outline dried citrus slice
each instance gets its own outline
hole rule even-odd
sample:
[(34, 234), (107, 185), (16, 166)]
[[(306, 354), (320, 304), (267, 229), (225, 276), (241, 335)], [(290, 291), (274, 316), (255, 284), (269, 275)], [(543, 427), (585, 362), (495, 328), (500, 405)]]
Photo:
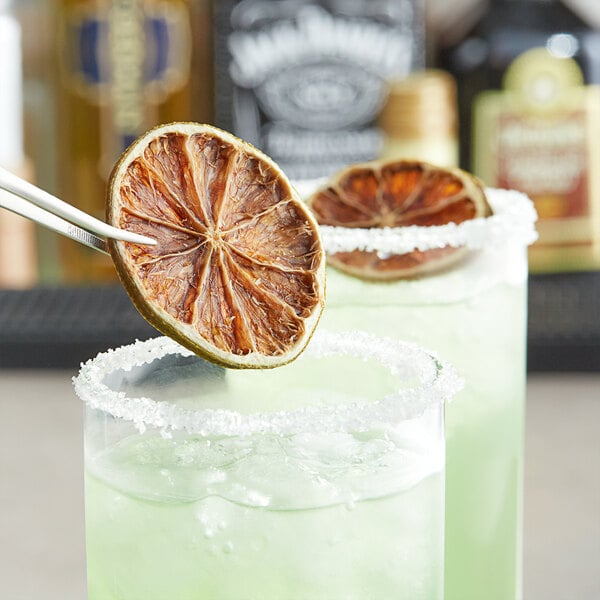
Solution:
[(141, 314), (159, 330), (201, 356), (224, 366), (240, 368), (263, 368), (279, 366), (292, 360), (304, 349), (318, 321), (324, 302), (324, 255), (316, 221), (275, 163), (256, 148), (215, 127), (191, 123), (175, 123), (158, 127), (136, 140), (126, 151), (111, 173), (107, 198), (107, 220), (112, 225), (157, 239), (156, 246), (109, 241), (109, 248), (121, 280)]
[[(482, 185), (476, 178), (462, 170), (441, 168), (421, 161), (397, 160), (388, 162), (374, 162), (351, 166), (339, 173), (310, 197), (308, 203), (320, 224), (350, 228), (372, 228), (443, 225), (491, 215)], [(402, 255), (380, 256), (375, 252), (359, 250), (336, 253), (328, 257), (330, 264), (347, 273), (367, 279), (386, 280), (414, 277), (445, 268), (460, 258), (464, 249), (447, 246), (423, 251), (415, 250)]]

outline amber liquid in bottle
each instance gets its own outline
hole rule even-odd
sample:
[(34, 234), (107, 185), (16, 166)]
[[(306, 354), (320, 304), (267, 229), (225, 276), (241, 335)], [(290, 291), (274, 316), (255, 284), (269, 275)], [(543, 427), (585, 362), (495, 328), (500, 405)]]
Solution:
[[(191, 114), (190, 70), (192, 51), (189, 4), (181, 0), (61, 0), (57, 14), (57, 93), (59, 156), (59, 192), (62, 198), (98, 218), (104, 219), (106, 185), (111, 170), (120, 155), (135, 138), (159, 123), (189, 119)], [(64, 279), (68, 282), (93, 282), (114, 280), (116, 275), (110, 258), (65, 239), (61, 242)]]

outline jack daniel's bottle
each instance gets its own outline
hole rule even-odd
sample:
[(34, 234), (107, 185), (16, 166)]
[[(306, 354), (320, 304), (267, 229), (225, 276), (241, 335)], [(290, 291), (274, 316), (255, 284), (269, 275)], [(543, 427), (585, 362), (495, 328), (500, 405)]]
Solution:
[(412, 71), (424, 67), (424, 22), (420, 0), (366, 0), (349, 2), (345, 0), (214, 0), (216, 47), (216, 122), (259, 147), (277, 161), (291, 179), (302, 180), (326, 176), (350, 163), (373, 159), (379, 155), (382, 145), (382, 134), (375, 122), (386, 99), (389, 82), (403, 78)]
[[(57, 23), (58, 51), (58, 84), (60, 196), (93, 216), (103, 219), (107, 178), (113, 165), (125, 148), (138, 136), (159, 123), (190, 118), (190, 66), (191, 50), (190, 17), (187, 0), (62, 0)], [(71, 281), (97, 281), (115, 278), (111, 259), (65, 239), (62, 246), (65, 277)]]

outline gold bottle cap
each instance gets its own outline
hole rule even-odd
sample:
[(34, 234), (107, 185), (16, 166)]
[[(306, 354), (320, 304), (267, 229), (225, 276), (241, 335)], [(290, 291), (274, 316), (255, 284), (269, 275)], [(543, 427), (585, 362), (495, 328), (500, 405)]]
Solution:
[(406, 79), (390, 82), (389, 95), (379, 118), (379, 124), (389, 136), (407, 139), (416, 139), (455, 136), (457, 129), (457, 112), (456, 85), (452, 76), (444, 71), (438, 70), (426, 70), (409, 75)]

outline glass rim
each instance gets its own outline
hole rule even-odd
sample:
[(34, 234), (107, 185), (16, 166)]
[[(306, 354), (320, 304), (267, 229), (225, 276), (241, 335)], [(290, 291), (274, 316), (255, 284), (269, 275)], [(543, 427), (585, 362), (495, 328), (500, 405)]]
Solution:
[(336, 333), (318, 329), (307, 348), (295, 361), (301, 361), (306, 357), (349, 356), (365, 360), (375, 359), (400, 381), (404, 376), (416, 377), (418, 385), (411, 387), (400, 387), (376, 401), (355, 401), (342, 405), (310, 405), (283, 411), (246, 413), (228, 409), (203, 408), (195, 409), (183, 408), (171, 403), (146, 397), (129, 397), (122, 391), (110, 389), (102, 380), (115, 371), (142, 366), (171, 354), (178, 354), (184, 357), (195, 355), (170, 338), (158, 337), (102, 352), (82, 365), (79, 374), (72, 379), (76, 394), (88, 406), (120, 419), (132, 422), (141, 433), (149, 426), (166, 432), (181, 430), (205, 436), (244, 436), (256, 434), (275, 434), (286, 435), (315, 432), (368, 431), (378, 425), (416, 418), (431, 407), (449, 401), (465, 384), (452, 366), (438, 358), (436, 354), (415, 344), (356, 331)]
[[(538, 238), (535, 226), (538, 216), (532, 201), (527, 195), (516, 190), (493, 188), (485, 188), (485, 195), (493, 211), (491, 216), (468, 220), (458, 224), (452, 223), (434, 226), (421, 226), (413, 225), (402, 227), (372, 228), (353, 228), (319, 225), (325, 252), (330, 255), (342, 252), (351, 252), (356, 250), (376, 252), (383, 258), (395, 255), (402, 255), (416, 250), (423, 251), (448, 247), (466, 247), (475, 251), (509, 242), (525, 246), (533, 244)], [(305, 182), (297, 182), (297, 188), (304, 198), (323, 186), (322, 182), (314, 182), (312, 186)]]

